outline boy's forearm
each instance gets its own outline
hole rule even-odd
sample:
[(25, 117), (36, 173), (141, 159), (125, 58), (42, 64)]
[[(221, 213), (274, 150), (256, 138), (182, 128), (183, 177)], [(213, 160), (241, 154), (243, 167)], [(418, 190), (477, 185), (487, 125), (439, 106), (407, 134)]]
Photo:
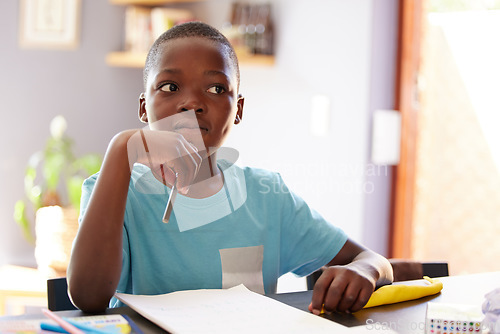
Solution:
[(121, 133), (114, 137), (109, 146), (104, 159), (102, 167), (75, 241), (67, 274), (69, 289), (72, 299), (76, 306), (85, 311), (101, 311), (107, 307), (115, 291), (120, 278), (122, 258), (122, 237), (123, 223), (130, 176), (129, 158), (127, 152), (127, 141), (136, 131), (128, 131)]

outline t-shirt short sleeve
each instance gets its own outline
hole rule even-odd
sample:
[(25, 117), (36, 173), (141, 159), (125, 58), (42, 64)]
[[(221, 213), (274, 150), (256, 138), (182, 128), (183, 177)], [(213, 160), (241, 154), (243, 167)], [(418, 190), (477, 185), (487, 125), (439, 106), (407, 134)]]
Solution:
[(319, 214), (308, 206), (302, 198), (290, 191), (284, 183), (280, 175), (278, 176), (282, 193), (282, 204), (283, 218), (282, 218), (280, 251), (281, 255), (280, 264), (280, 276), (290, 271), (299, 276), (303, 276), (308, 275), (331, 261), (338, 253), (344, 245), (348, 238), (346, 234), (339, 228), (328, 222)]
[(81, 223), (81, 220), (88, 206), (92, 192), (95, 186), (98, 177), (98, 173), (97, 173), (84, 180), (83, 184), (82, 185), (82, 191), (80, 204), (80, 208), (79, 223)]

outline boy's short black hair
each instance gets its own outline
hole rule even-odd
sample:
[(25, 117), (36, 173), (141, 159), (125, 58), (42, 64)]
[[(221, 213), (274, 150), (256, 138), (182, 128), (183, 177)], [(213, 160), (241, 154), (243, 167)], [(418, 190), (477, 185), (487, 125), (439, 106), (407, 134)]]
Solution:
[(157, 62), (163, 46), (167, 42), (174, 39), (190, 37), (199, 37), (208, 39), (219, 43), (224, 46), (228, 58), (236, 74), (238, 88), (240, 83), (240, 76), (238, 60), (234, 48), (226, 37), (219, 31), (210, 25), (200, 22), (195, 22), (193, 21), (177, 25), (166, 31), (156, 39), (149, 51), (147, 56), (143, 73), (144, 87), (146, 88), (149, 72), (151, 69)]

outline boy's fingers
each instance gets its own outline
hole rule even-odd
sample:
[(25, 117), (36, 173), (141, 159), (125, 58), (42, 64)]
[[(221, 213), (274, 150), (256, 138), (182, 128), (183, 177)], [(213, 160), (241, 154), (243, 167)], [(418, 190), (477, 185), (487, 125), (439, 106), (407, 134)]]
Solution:
[(172, 185), (175, 183), (176, 177), (176, 173), (165, 164), (164, 165), (160, 165), (160, 175), (158, 175), (164, 184), (168, 186), (168, 185)]
[(343, 292), (343, 294), (337, 305), (335, 305), (336, 310), (340, 312), (352, 311), (353, 306), (358, 303), (359, 294), (360, 290), (358, 284), (354, 283), (355, 284), (348, 284)]
[(185, 194), (194, 180), (196, 173), (196, 168), (192, 161), (185, 161), (190, 160), (183, 157), (178, 159), (172, 160), (164, 164), (167, 168), (163, 168), (170, 171), (170, 176), (167, 182), (166, 186), (173, 186), (177, 179), (177, 187), (181, 193)]
[(188, 143), (187, 148), (189, 154), (187, 157), (192, 161), (190, 161), (194, 166), (194, 176), (196, 176), (201, 166), (202, 161), (203, 159), (199, 152), (197, 147), (190, 143)]
[(174, 166), (174, 170), (178, 173), (179, 177), (178, 182), (178, 187), (181, 193), (186, 194), (194, 181), (196, 176), (197, 175), (201, 165), (202, 159), (198, 151), (195, 147), (188, 143), (185, 147), (187, 154), (183, 154), (179, 162), (181, 166)]
[(319, 315), (322, 309), (324, 297), (324, 294), (326, 290), (322, 287), (318, 287), (318, 285), (316, 282), (313, 292), (310, 309), (311, 312), (317, 315)]
[(340, 303), (344, 302), (344, 303), (348, 304), (352, 304), (353, 300), (351, 300), (352, 296), (349, 295), (346, 300), (345, 292), (347, 291), (348, 283), (347, 281), (335, 278), (330, 285), (328, 289), (325, 294), (324, 303), (324, 307), (326, 311), (342, 311), (339, 309)]
[[(362, 309), (369, 299), (372, 293), (374, 288), (369, 281), (360, 276), (356, 277), (348, 276), (343, 279), (338, 281), (345, 282), (345, 286), (343, 283), (339, 284), (332, 283), (331, 288), (327, 293), (325, 299), (325, 309), (340, 312), (354, 312)], [(334, 297), (330, 300), (330, 296)], [(340, 298), (338, 298), (340, 293)]]
[[(202, 160), (197, 148), (192, 144), (186, 141), (182, 135), (172, 133), (160, 132), (148, 132), (144, 131), (147, 135), (160, 136), (156, 138), (152, 137), (141, 141), (147, 143), (147, 148), (145, 156), (139, 162), (143, 163), (149, 166), (158, 180), (168, 186), (172, 186), (176, 178), (175, 174), (178, 174), (177, 184), (181, 193), (186, 193), (198, 173)], [(147, 138), (147, 136), (142, 137)]]
[(369, 281), (358, 275), (352, 271), (334, 267), (329, 267), (323, 273), (318, 280), (314, 287), (312, 301), (308, 308), (312, 313), (317, 314), (324, 308), (325, 311), (354, 312), (362, 309), (369, 299), (372, 293), (374, 288)]
[(330, 285), (334, 278), (334, 275), (329, 275), (325, 272), (323, 272), (314, 285), (312, 299), (310, 306), (310, 311), (315, 314), (319, 315), (322, 309), (325, 298), (326, 293), (329, 289)]
[(358, 297), (355, 303), (351, 306), (350, 310), (351, 312), (355, 312), (361, 310), (366, 304), (371, 296), (373, 292), (372, 290), (367, 288), (368, 289), (362, 289), (359, 293)]

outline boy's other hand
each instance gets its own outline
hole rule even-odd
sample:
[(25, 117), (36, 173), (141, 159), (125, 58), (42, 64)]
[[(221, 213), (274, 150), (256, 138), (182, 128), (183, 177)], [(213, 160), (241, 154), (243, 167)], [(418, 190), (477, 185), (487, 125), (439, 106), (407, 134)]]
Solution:
[(327, 312), (345, 312), (349, 313), (357, 311), (363, 308), (368, 301), (376, 286), (376, 279), (369, 276), (360, 268), (355, 265), (350, 264), (343, 266), (333, 266), (325, 268), (322, 274), (315, 284), (313, 292), (312, 301), (309, 307), (309, 311), (319, 316), (322, 309)]

